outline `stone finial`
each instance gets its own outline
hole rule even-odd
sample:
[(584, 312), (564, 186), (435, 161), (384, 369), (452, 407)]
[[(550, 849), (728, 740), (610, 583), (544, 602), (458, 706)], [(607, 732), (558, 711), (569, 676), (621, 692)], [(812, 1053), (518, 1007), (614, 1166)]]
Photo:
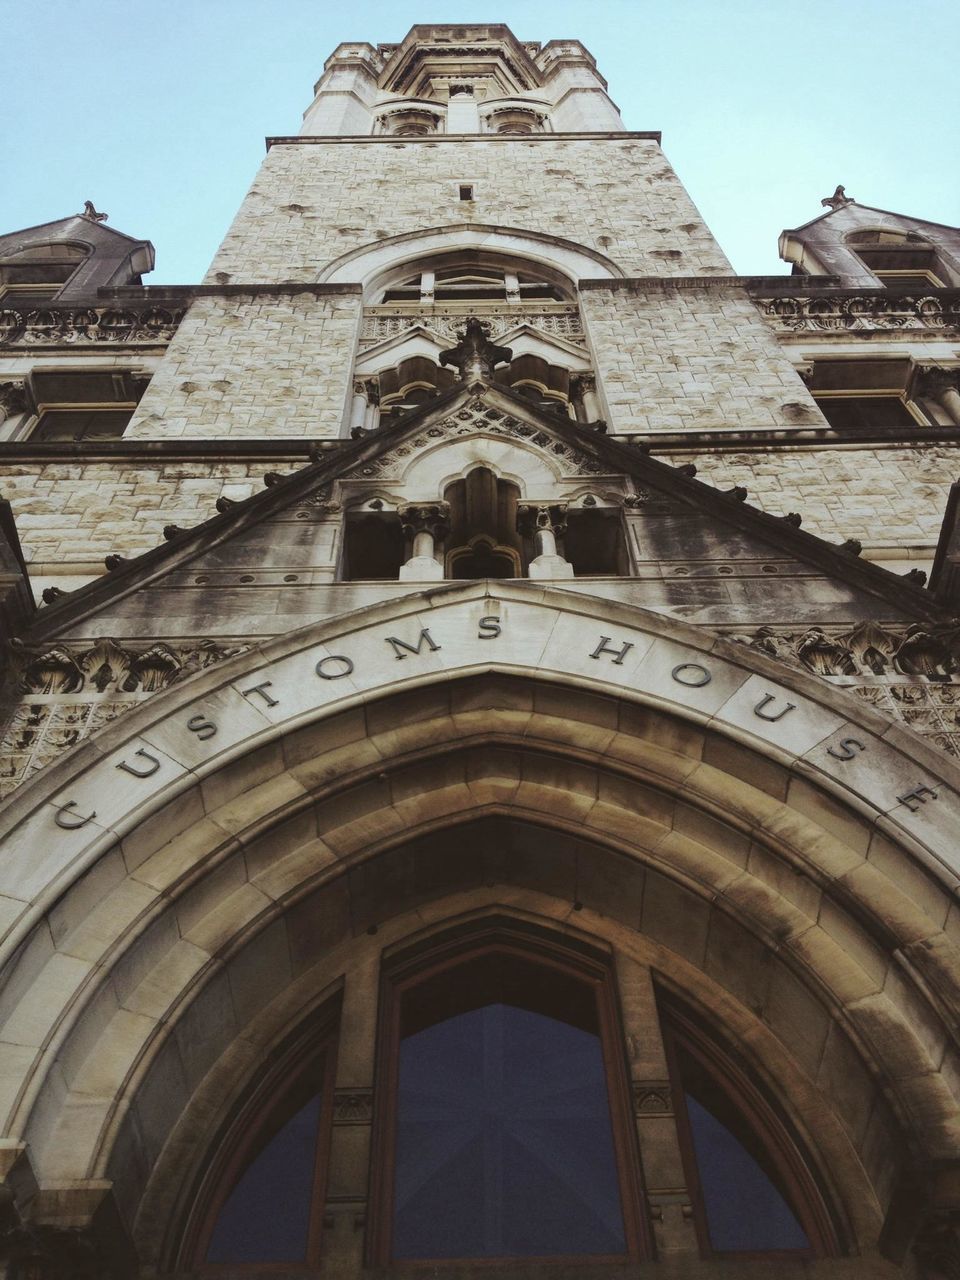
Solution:
[(101, 223), (106, 222), (109, 216), (107, 213), (96, 211), (94, 204), (89, 200), (84, 201), (84, 208), (82, 214), (80, 215), (94, 222)]
[(854, 202), (853, 198), (847, 197), (843, 185), (838, 185), (835, 190), (832, 196), (821, 199), (821, 206), (828, 207), (832, 210), (836, 210)]
[(512, 349), (494, 345), (490, 340), (490, 327), (472, 315), (467, 319), (464, 329), (456, 331), (459, 341), (457, 345), (440, 353), (440, 364), (457, 367), (461, 381), (469, 381), (479, 377), (490, 379), (496, 365), (512, 361)]

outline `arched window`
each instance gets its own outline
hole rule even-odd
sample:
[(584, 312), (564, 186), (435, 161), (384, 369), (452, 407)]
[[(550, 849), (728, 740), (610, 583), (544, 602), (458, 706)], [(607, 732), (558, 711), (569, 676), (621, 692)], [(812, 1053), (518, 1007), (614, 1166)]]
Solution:
[(572, 296), (569, 285), (557, 271), (518, 259), (513, 262), (506, 258), (471, 251), (437, 255), (397, 270), (372, 289), (370, 301), (374, 303), (414, 303), (420, 305), (439, 303), (486, 302), (492, 303), (569, 302)]
[(489, 921), (464, 933), (454, 933), (385, 965), (370, 1245), (372, 1262), (510, 1258), (636, 1258), (648, 1253), (642, 1215), (639, 1176), (611, 974), (604, 956), (574, 943), (563, 945), (515, 922)]
[(194, 1210), (184, 1239), (183, 1262), (194, 1270), (285, 1265), (316, 1268), (319, 1264), (335, 1063), (335, 1025), (331, 1014), (291, 1040), (267, 1065), (246, 1100), (226, 1126), (194, 1197)]
[(0, 306), (34, 308), (54, 300), (89, 253), (88, 249), (75, 245), (55, 243), (23, 250), (0, 261)]
[(692, 1013), (671, 1002), (664, 1003), (662, 1021), (676, 1109), (679, 1136), (701, 1249), (706, 1254), (780, 1253), (805, 1256), (825, 1256), (839, 1253), (837, 1230), (798, 1137), (749, 1073), (702, 1028)]
[(847, 243), (862, 261), (885, 286), (899, 286), (925, 290), (945, 286), (949, 279), (935, 246), (916, 234), (877, 229), (856, 231), (847, 237)]
[(520, 493), (516, 485), (499, 478), (487, 467), (474, 467), (466, 477), (448, 485), (443, 495), (450, 508), (450, 532), (447, 539), (446, 574), (448, 578), (475, 579), (485, 577), (512, 578), (521, 576), (522, 541), (517, 531), (517, 510)]

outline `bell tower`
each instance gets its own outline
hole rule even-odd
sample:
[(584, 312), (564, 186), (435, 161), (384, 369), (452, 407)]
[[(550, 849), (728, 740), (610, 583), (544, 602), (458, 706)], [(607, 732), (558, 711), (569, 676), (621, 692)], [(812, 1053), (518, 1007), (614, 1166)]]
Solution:
[(950, 484), (960, 428), (960, 232), (858, 203), (839, 186), (817, 217), (780, 238), (792, 275), (737, 277), (662, 151), (660, 133), (626, 128), (590, 53), (578, 40), (520, 41), (501, 24), (420, 25), (397, 44), (342, 43), (327, 60), (299, 133), (268, 137), (266, 155), (203, 282), (144, 285), (154, 247), (106, 226), (97, 208), (0, 238), (0, 927), (0, 1269), (13, 1280), (184, 1280), (201, 1275), (399, 1280), (415, 1268), (460, 1280), (654, 1276), (942, 1280), (960, 1269), (958, 842), (960, 827), (960, 490)]

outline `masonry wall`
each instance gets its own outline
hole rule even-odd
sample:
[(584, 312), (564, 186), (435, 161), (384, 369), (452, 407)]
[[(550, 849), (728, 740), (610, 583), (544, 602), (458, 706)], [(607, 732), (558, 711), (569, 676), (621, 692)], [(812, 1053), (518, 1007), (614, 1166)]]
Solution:
[(221, 495), (238, 501), (262, 489), (264, 472), (294, 470), (290, 462), (160, 461), (145, 459), (127, 462), (4, 464), (0, 469), (2, 492), (11, 501), (26, 559), (48, 576), (78, 563), (100, 568), (106, 554), (136, 555), (162, 544), (165, 524), (192, 526), (216, 514), (215, 503)]
[(582, 311), (611, 433), (729, 429), (737, 430), (828, 426), (816, 404), (773, 333), (743, 290), (735, 287), (657, 288), (627, 282), (582, 291)]
[[(569, 136), (531, 140), (489, 138), (403, 141), (374, 139), (272, 146), (210, 268), (209, 282), (315, 281), (320, 270), (346, 253), (391, 236), (472, 222), (550, 234), (588, 246), (612, 259), (628, 275), (706, 275), (730, 272), (729, 264), (655, 141), (625, 137), (583, 139)], [(474, 184), (474, 201), (459, 199), (461, 183)]]
[(936, 544), (956, 463), (956, 450), (946, 445), (906, 444), (889, 447), (780, 448), (753, 453), (696, 451), (669, 455), (670, 463), (694, 462), (698, 466), (699, 478), (723, 490), (739, 484), (749, 489), (748, 501), (777, 516), (797, 511), (803, 518), (803, 529), (835, 542), (854, 537), (873, 547), (894, 547), (917, 543)]
[(360, 295), (338, 294), (327, 296), (306, 291), (292, 294), (277, 293), (199, 298), (192, 305), (123, 437), (128, 440), (182, 437), (226, 440), (269, 437), (332, 438), (341, 436), (360, 319)]

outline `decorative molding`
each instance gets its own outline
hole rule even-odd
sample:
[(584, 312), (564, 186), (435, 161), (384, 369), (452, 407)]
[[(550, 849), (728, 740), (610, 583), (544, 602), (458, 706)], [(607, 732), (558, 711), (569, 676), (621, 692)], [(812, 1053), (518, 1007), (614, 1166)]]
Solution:
[(671, 1116), (673, 1112), (671, 1085), (667, 1079), (656, 1081), (631, 1081), (631, 1091), (634, 1115), (639, 1118), (650, 1116)]
[(960, 757), (960, 622), (884, 626), (870, 621), (842, 633), (832, 634), (815, 627), (800, 633), (763, 626), (750, 636), (736, 636), (732, 638), (795, 667), (800, 667), (850, 691), (893, 720), (905, 724), (948, 754)]
[(789, 294), (754, 299), (761, 313), (776, 330), (785, 333), (918, 330), (939, 332), (960, 326), (960, 297), (955, 290), (906, 295), (884, 290), (868, 292), (832, 291), (828, 294), (801, 296)]
[(25, 382), (22, 378), (0, 382), (0, 423), (6, 418), (27, 411), (28, 405)]
[(51, 306), (28, 311), (9, 308), (0, 309), (0, 347), (23, 346), (94, 346), (106, 343), (130, 345), (165, 345), (172, 339), (185, 313), (185, 308), (152, 306), (138, 309), (99, 306), (79, 309)]
[(161, 642), (141, 647), (121, 645), (110, 639), (102, 639), (86, 649), (59, 645), (38, 653), (16, 650), (23, 696), (6, 727), (0, 746), (0, 795), (7, 795), (30, 775), (152, 695), (193, 674), (248, 649), (250, 645), (203, 641), (196, 645), (173, 648)]
[(372, 1123), (373, 1105), (373, 1091), (369, 1088), (357, 1088), (355, 1089), (338, 1089), (334, 1091), (333, 1110), (333, 1124), (338, 1125), (368, 1125)]
[(109, 691), (128, 693), (154, 693), (187, 676), (246, 650), (250, 646), (243, 644), (224, 644), (207, 639), (194, 646), (173, 648), (162, 642), (140, 648), (120, 645), (108, 638), (104, 638), (82, 650), (59, 645), (33, 655), (21, 650), (21, 689), (26, 694), (103, 694)]
[(404, 334), (417, 327), (424, 328), (440, 340), (454, 342), (469, 317), (478, 316), (487, 327), (490, 339), (496, 339), (520, 324), (527, 325), (548, 337), (558, 337), (580, 346), (585, 345), (585, 335), (577, 306), (565, 304), (472, 304), (469, 308), (459, 304), (455, 308), (447, 309), (447, 304), (436, 304), (429, 309), (411, 303), (364, 308), (360, 337), (361, 349)]
[(379, 457), (374, 458), (346, 473), (345, 479), (398, 479), (417, 454), (442, 442), (481, 433), (509, 438), (538, 447), (549, 453), (552, 460), (559, 465), (565, 476), (586, 476), (604, 474), (605, 468), (586, 454), (542, 430), (488, 405), (479, 397), (453, 414), (398, 444)]

